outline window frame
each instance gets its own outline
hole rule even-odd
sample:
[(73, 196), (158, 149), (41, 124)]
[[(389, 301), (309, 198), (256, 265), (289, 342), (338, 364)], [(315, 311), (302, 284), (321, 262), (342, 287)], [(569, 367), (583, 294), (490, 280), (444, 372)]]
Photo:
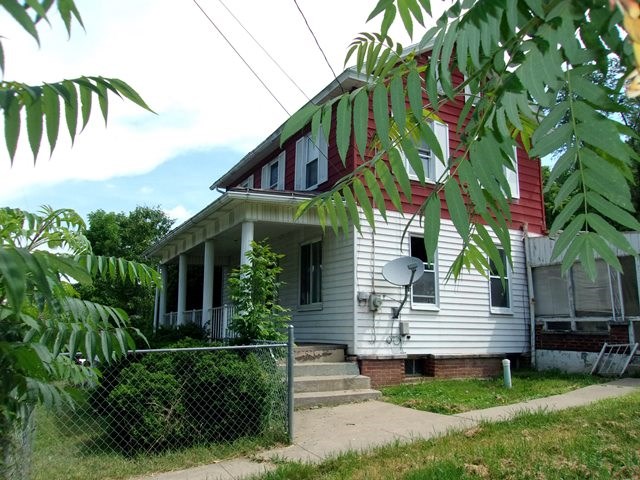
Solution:
[[(448, 168), (434, 154), (433, 150), (429, 147), (429, 172), (425, 171), (425, 183), (430, 184), (435, 184), (440, 177)], [(448, 124), (440, 122), (434, 121), (429, 122), (429, 126), (438, 139), (444, 157), (448, 164), (449, 154), (449, 143)], [(405, 168), (406, 168), (409, 179), (415, 181), (419, 181), (418, 177), (409, 162), (404, 152), (400, 151)], [(420, 145), (415, 145), (417, 152), (427, 146), (423, 141)]]
[[(433, 275), (434, 288), (435, 292), (435, 303), (430, 303), (418, 302), (414, 301), (414, 295), (413, 284), (410, 288), (410, 292), (411, 310), (431, 311), (440, 311), (440, 299), (439, 295), (440, 291), (439, 284), (438, 253), (437, 247), (434, 256), (434, 261), (431, 266), (433, 268), (429, 269), (427, 260), (419, 259), (423, 262), (424, 270), (424, 275), (431, 274)], [(411, 243), (414, 238), (424, 242), (424, 237), (417, 235), (409, 235), (409, 251), (411, 256), (415, 256), (412, 247)]]
[[(610, 315), (577, 315), (574, 276), (573, 268), (577, 264), (573, 264), (570, 275), (564, 277), (569, 306), (569, 314), (565, 316), (539, 316), (536, 311), (535, 318), (536, 323), (542, 324), (545, 332), (556, 333), (564, 333), (568, 332), (593, 335), (606, 334), (605, 330), (595, 328), (589, 329), (584, 327), (588, 324), (596, 325), (605, 322), (609, 325), (627, 322), (634, 322), (640, 320), (640, 315), (627, 314), (624, 307), (625, 296), (622, 286), (623, 274), (616, 271), (607, 265), (608, 281), (615, 282), (615, 286), (611, 285), (610, 291), (612, 306)], [(640, 266), (638, 259), (629, 255), (620, 255), (619, 259), (631, 257), (635, 271), (635, 288), (636, 294), (640, 299), (640, 276), (638, 271)], [(536, 269), (540, 267), (560, 266), (557, 264), (533, 266), (532, 277), (536, 275)], [(619, 316), (615, 310), (614, 301), (618, 302), (621, 307)], [(554, 328), (562, 324), (570, 324), (570, 328)], [(611, 278), (612, 272), (616, 275), (615, 279)]]
[(238, 185), (238, 188), (254, 189), (254, 178), (253, 174), (251, 174), (243, 181)]
[[(498, 274), (496, 274), (489, 270), (488, 288), (489, 298), (489, 309), (491, 314), (504, 315), (513, 315), (512, 275), (512, 270), (511, 266), (507, 260), (505, 250), (497, 246), (498, 251), (502, 257), (505, 273), (504, 281), (506, 285), (502, 284), (502, 277)], [(501, 286), (507, 291), (508, 307), (496, 306), (493, 305), (492, 290), (492, 282), (496, 280), (499, 281)], [(489, 259), (489, 266), (493, 262)]]
[[(323, 263), (324, 259), (323, 242), (322, 238), (319, 238), (300, 243), (299, 248), (298, 285), (298, 311), (321, 310), (323, 307)], [(313, 292), (314, 288), (313, 284), (314, 276), (314, 272), (310, 270), (308, 280), (310, 303), (303, 303), (303, 275), (306, 275), (303, 271), (303, 259), (305, 246), (310, 248), (309, 252), (311, 256), (310, 266), (319, 268), (319, 282), (320, 284), (318, 292), (320, 298), (313, 302)], [(315, 265), (313, 254), (313, 245), (319, 244), (319, 263)]]
[[(309, 132), (301, 137), (296, 141), (295, 174), (295, 190), (300, 191), (311, 191), (317, 189), (319, 186), (328, 181), (328, 143), (320, 126), (316, 139), (312, 141), (312, 133)], [(316, 183), (312, 185), (307, 185), (307, 166), (317, 160), (317, 174)]]
[[(263, 166), (262, 171), (262, 177), (261, 188), (267, 190), (284, 190), (285, 188), (286, 151), (282, 151), (278, 156), (268, 163)], [(270, 181), (272, 166), (277, 164), (277, 181), (275, 186), (272, 186)]]

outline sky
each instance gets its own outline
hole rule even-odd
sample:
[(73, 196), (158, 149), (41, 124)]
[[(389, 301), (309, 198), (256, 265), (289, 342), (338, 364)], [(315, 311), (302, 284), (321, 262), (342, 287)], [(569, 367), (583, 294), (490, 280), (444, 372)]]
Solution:
[[(23, 130), (12, 167), (3, 144), (0, 150), (0, 204), (34, 211), (44, 204), (75, 209), (83, 216), (96, 209), (128, 212), (138, 205), (159, 206), (179, 223), (211, 203), (218, 194), (208, 187), (307, 101), (226, 11), (225, 4), (310, 98), (314, 96), (334, 78), (292, 0), (197, 0), (202, 7), (289, 111), (288, 115), (266, 91), (198, 8), (194, 0), (76, 0), (87, 31), (75, 23), (69, 38), (59, 17), (52, 15), (51, 26), (40, 22), (41, 47), (2, 12), (5, 61), (4, 79), (36, 84), (87, 75), (122, 78), (138, 91), (156, 114), (150, 113), (111, 95), (107, 128), (95, 104), (89, 124), (72, 145), (62, 122), (58, 143), (52, 156), (45, 140), (35, 164)], [(347, 47), (358, 32), (376, 30), (379, 22), (364, 23), (376, 0), (297, 0), (336, 74), (341, 72)], [(408, 38), (397, 38), (409, 45)]]

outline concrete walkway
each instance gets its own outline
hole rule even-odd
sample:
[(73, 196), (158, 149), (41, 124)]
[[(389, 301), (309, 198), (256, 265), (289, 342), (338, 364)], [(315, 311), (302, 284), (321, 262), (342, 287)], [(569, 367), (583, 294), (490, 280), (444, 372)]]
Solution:
[(640, 387), (640, 379), (621, 379), (609, 383), (590, 386), (564, 394), (529, 401), (511, 405), (467, 412), (457, 415), (442, 415), (414, 410), (376, 401), (294, 412), (295, 443), (290, 446), (259, 452), (252, 459), (245, 458), (233, 459), (195, 468), (143, 477), (146, 480), (223, 480), (245, 478), (275, 469), (272, 459), (318, 463), (346, 451), (361, 451), (396, 442), (437, 437), (453, 430), (463, 430), (474, 426), (483, 421), (499, 421), (509, 419), (524, 411), (554, 411), (588, 404), (603, 399), (625, 395)]

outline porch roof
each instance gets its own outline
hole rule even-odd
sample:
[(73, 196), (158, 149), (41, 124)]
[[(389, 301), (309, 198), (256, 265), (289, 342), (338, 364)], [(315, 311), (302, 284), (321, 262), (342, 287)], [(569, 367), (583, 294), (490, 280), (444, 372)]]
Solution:
[(221, 236), (246, 221), (255, 222), (262, 222), (275, 225), (320, 225), (319, 219), (315, 211), (309, 211), (295, 220), (294, 215), (301, 202), (313, 198), (314, 194), (284, 191), (256, 190), (235, 188), (227, 191), (195, 215), (178, 226), (149, 248), (142, 253), (148, 257), (159, 257), (163, 263), (217, 236)]

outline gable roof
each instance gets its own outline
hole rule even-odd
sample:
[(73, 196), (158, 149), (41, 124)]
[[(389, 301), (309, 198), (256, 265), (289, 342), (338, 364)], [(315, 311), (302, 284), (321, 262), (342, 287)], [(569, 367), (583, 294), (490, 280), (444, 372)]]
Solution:
[[(258, 165), (266, 156), (280, 147), (280, 138), (285, 122), (281, 125), (255, 148), (246, 155), (220, 178), (213, 182), (209, 189), (213, 190), (219, 188), (223, 188), (227, 185), (242, 180), (247, 171)], [(312, 99), (307, 104), (319, 104), (331, 99), (340, 94), (343, 90), (348, 91), (361, 86), (367, 83), (367, 76), (356, 71), (355, 68), (349, 68), (343, 72)]]

